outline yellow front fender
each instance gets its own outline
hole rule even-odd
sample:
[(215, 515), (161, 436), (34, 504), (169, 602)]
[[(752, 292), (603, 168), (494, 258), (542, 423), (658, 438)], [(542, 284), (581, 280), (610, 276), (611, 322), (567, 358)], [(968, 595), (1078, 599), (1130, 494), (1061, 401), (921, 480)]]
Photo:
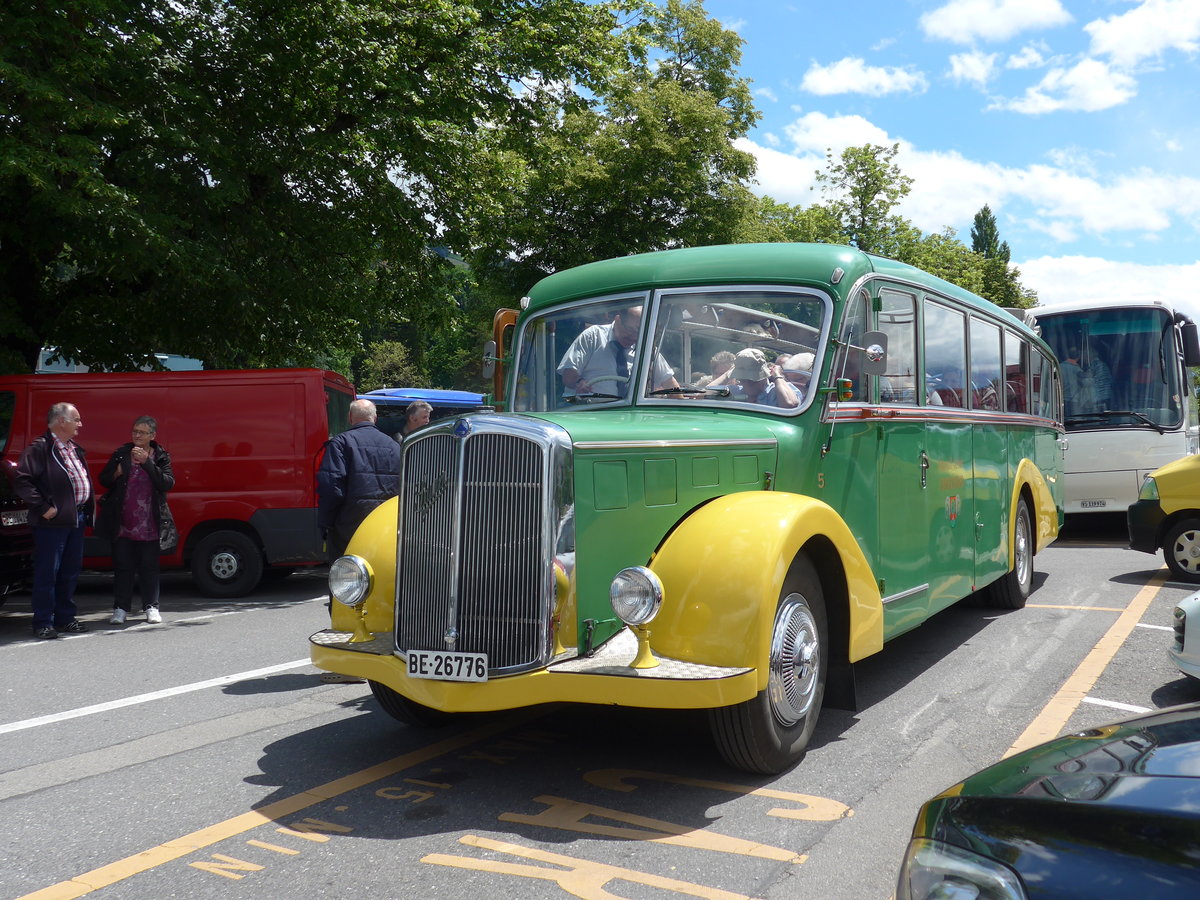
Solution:
[[(358, 556), (367, 561), (372, 571), (373, 581), (366, 603), (366, 627), (370, 632), (391, 632), (394, 622), (395, 582), (397, 542), (398, 498), (390, 498), (372, 511), (356, 530), (347, 547), (346, 554)], [(359, 612), (334, 601), (331, 610), (331, 625), (335, 630), (354, 631)]]
[[(760, 682), (765, 687), (768, 673), (765, 666), (776, 607), (789, 567), (800, 551), (836, 555), (845, 586), (824, 585), (827, 600), (844, 595), (848, 603), (849, 638), (847, 651), (852, 662), (878, 651), (883, 646), (883, 615), (881, 597), (869, 565), (844, 521), (830, 506), (814, 498), (789, 493), (760, 491), (730, 494), (706, 504), (681, 523), (656, 553), (649, 566), (664, 583), (663, 610), (650, 626), (654, 651), (673, 658), (727, 667), (758, 666)], [(822, 570), (822, 560), (813, 561)]]

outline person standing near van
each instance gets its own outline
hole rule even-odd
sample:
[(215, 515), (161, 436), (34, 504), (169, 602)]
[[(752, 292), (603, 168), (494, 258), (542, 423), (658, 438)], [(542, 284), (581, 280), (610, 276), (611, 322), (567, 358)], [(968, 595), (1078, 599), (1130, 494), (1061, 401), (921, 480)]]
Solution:
[(108, 492), (101, 500), (102, 510), (96, 526), (96, 534), (109, 540), (113, 548), (114, 580), (114, 607), (111, 624), (123, 624), (131, 611), (133, 588), (136, 579), (147, 623), (162, 623), (159, 605), (159, 554), (174, 549), (176, 530), (164, 495), (176, 484), (169, 453), (156, 442), (156, 418), (141, 415), (132, 424), (132, 440), (116, 449), (98, 479)]
[(74, 593), (82, 565), (84, 527), (92, 523), (94, 498), (83, 449), (74, 440), (83, 426), (80, 413), (72, 403), (60, 402), (49, 407), (47, 432), (33, 441), (20, 455), (15, 482), (15, 490), (29, 508), (34, 544), (32, 603), (34, 636), (40, 639), (56, 639), (60, 633), (84, 633), (90, 629), (77, 619)]
[(397, 442), (376, 427), (377, 413), (374, 403), (363, 398), (351, 402), (349, 416), (350, 428), (329, 440), (317, 476), (318, 510), (318, 526), (325, 538), (329, 562), (343, 555), (350, 539), (359, 525), (375, 507), (399, 493), (400, 448)]

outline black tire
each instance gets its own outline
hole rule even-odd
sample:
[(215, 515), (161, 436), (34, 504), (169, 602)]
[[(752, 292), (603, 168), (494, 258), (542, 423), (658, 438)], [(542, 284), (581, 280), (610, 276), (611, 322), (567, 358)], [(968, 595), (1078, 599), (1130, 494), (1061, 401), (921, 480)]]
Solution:
[(1200, 583), (1200, 520), (1192, 518), (1179, 521), (1167, 532), (1162, 545), (1164, 559), (1169, 569), (1175, 578), (1194, 583)]
[(226, 530), (215, 532), (201, 539), (195, 549), (191, 566), (193, 577), (202, 592), (208, 596), (227, 598), (244, 596), (256, 588), (262, 579), (264, 564), (262, 552), (252, 538), (240, 532)]
[(1026, 500), (1022, 497), (1018, 502), (1014, 533), (1014, 568), (987, 587), (983, 594), (984, 605), (991, 608), (1006, 609), (1020, 609), (1025, 607), (1031, 589), (1033, 568), (1034, 544), (1031, 515)]
[(778, 774), (802, 759), (819, 717), (829, 665), (828, 629), (821, 583), (811, 562), (803, 555), (794, 560), (777, 603), (770, 650), (768, 688), (754, 698), (736, 705), (709, 710), (709, 724), (717, 749), (728, 764), (741, 770), (762, 774)]
[(452, 715), (422, 705), (410, 700), (386, 686), (374, 681), (368, 681), (371, 692), (384, 711), (397, 720), (407, 725), (427, 728), (444, 726), (451, 721)]

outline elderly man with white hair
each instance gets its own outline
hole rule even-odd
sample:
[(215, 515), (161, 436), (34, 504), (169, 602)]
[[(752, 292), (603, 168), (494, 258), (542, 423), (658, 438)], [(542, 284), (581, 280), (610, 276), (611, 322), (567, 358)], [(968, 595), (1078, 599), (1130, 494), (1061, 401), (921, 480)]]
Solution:
[(325, 537), (327, 554), (330, 562), (342, 555), (355, 530), (373, 509), (399, 492), (399, 474), (400, 448), (394, 440), (376, 427), (377, 413), (374, 402), (359, 398), (351, 403), (349, 414), (350, 428), (329, 440), (317, 476), (318, 508), (318, 525)]

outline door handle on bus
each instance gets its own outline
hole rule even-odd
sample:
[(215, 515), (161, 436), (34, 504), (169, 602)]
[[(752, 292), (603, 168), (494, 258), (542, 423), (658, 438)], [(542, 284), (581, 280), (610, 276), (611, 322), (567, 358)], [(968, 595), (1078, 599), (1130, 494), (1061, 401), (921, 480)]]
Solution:
[(930, 467), (930, 461), (925, 451), (922, 451), (920, 459), (921, 477), (921, 487), (926, 489), (928, 471)]
[(1065, 454), (1069, 446), (1069, 438), (1065, 436), (1056, 439), (1056, 444), (1062, 453)]

